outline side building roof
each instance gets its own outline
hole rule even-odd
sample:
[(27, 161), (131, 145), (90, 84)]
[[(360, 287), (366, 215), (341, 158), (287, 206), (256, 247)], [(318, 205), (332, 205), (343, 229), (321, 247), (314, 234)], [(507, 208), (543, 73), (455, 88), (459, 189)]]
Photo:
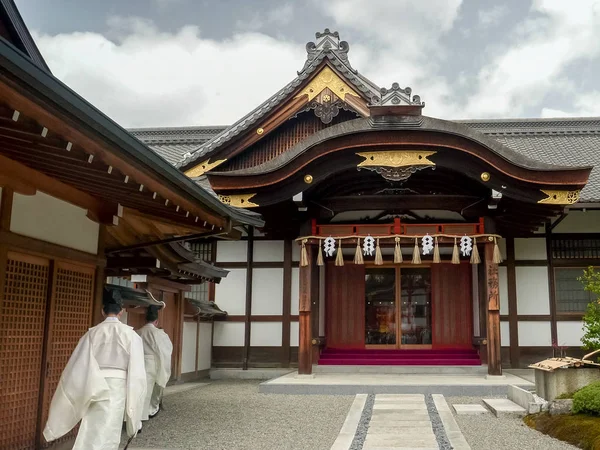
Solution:
[[(550, 164), (572, 167), (586, 165), (594, 166), (587, 186), (582, 190), (580, 202), (600, 202), (600, 117), (585, 118), (523, 119), (471, 120), (456, 120), (455, 122), (468, 126), (485, 135), (498, 141), (512, 150), (531, 159)], [(201, 146), (215, 137), (228, 127), (222, 126), (207, 126), (203, 127), (132, 129), (131, 133), (172, 164), (175, 164), (182, 159), (183, 155)]]

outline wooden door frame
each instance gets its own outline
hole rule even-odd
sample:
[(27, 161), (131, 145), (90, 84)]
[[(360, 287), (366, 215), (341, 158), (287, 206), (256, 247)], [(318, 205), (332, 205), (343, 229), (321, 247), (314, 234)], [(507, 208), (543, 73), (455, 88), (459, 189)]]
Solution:
[[(402, 318), (401, 295), (401, 283), (402, 269), (419, 268), (425, 268), (429, 269), (431, 282), (433, 285), (433, 276), (432, 263), (427, 262), (419, 264), (412, 264), (407, 262), (398, 264), (390, 263), (385, 263), (382, 265), (377, 265), (373, 263), (365, 263), (365, 270), (376, 268), (391, 268), (395, 269), (395, 313), (396, 335), (396, 344), (389, 344), (391, 345), (381, 344), (369, 345), (365, 343), (365, 349), (370, 349), (374, 350), (381, 349), (392, 349), (396, 350), (401, 349), (433, 349), (434, 310), (432, 300), (431, 305), (431, 322), (430, 326), (432, 331), (432, 344), (401, 344), (402, 337), (401, 322)], [(365, 291), (364, 302), (366, 302), (366, 293)]]

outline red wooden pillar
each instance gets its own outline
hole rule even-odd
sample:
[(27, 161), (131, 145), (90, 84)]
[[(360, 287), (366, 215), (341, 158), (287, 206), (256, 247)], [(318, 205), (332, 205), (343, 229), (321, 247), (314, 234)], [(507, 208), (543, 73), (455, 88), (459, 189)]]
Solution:
[(498, 265), (493, 262), (493, 253), (494, 245), (493, 241), (487, 241), (484, 246), (485, 280), (485, 285), (487, 304), (487, 337), (488, 375), (502, 375), (501, 354), (500, 315), (499, 288)]
[(300, 276), (299, 315), (299, 353), (298, 358), (299, 362), (298, 371), (299, 374), (312, 374), (312, 330), (311, 317), (312, 293), (315, 291), (312, 288), (313, 279), (312, 274), (313, 267), (315, 266), (313, 246), (307, 245), (306, 248), (308, 256), (308, 265), (300, 268)]

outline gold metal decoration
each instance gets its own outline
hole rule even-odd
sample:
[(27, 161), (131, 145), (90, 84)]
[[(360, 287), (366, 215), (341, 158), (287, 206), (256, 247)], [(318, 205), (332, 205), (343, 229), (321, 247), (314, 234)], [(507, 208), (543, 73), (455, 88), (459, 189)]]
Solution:
[(243, 208), (248, 208), (260, 206), (256, 203), (249, 201), (257, 194), (253, 193), (251, 194), (245, 194), (223, 195), (219, 195), (219, 200), (223, 203), (231, 206)]
[(313, 181), (313, 176), (309, 174), (304, 176), (304, 182), (307, 184), (311, 184)]
[(258, 135), (262, 135), (264, 133), (264, 129), (260, 127), (256, 130), (256, 132)]
[(486, 182), (490, 180), (491, 176), (488, 172), (483, 172), (482, 174), (481, 172), (481, 177), (482, 181)]
[(436, 151), (378, 151), (374, 152), (360, 152), (356, 154), (366, 159), (357, 165), (360, 167), (392, 167), (394, 168), (412, 166), (435, 166), (435, 163), (426, 158), (430, 156), (435, 155)]
[(223, 159), (212, 162), (211, 163), (209, 158), (201, 163), (189, 170), (184, 173), (189, 177), (197, 177), (202, 175), (218, 166), (226, 161), (226, 159)]
[(545, 204), (568, 205), (576, 203), (579, 199), (580, 194), (580, 190), (569, 191), (549, 190), (540, 190), (548, 197), (538, 201), (538, 203)]
[(329, 94), (325, 94), (323, 97), (323, 101), (326, 102), (330, 102), (331, 100), (331, 96)]
[(325, 88), (329, 88), (332, 92), (342, 99), (344, 99), (347, 94), (359, 97), (359, 95), (338, 76), (332, 69), (327, 66), (325, 66), (310, 82), (295, 98), (302, 97), (300, 96), (308, 95), (308, 100), (311, 101), (322, 92)]

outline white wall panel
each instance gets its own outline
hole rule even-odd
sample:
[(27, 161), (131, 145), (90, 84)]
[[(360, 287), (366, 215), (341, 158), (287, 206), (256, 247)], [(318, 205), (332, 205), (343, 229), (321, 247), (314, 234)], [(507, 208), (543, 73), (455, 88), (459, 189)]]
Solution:
[(568, 215), (565, 218), (553, 231), (553, 233), (596, 233), (600, 232), (600, 211), (569, 211)]
[(198, 370), (205, 370), (211, 368), (211, 353), (212, 345), (211, 341), (212, 337), (212, 323), (208, 322), (200, 322), (199, 325), (200, 327), (198, 339)]
[(253, 257), (254, 261), (259, 262), (283, 262), (284, 256), (284, 241), (254, 241), (254, 252)]
[(14, 193), (10, 231), (19, 234), (92, 254), (97, 254), (99, 231), (99, 224), (92, 221), (86, 217), (87, 211), (83, 209), (41, 192), (37, 192), (34, 196), (26, 196)]
[(252, 292), (252, 315), (281, 315), (283, 312), (283, 269), (275, 268), (270, 269), (253, 269)]
[(581, 340), (583, 333), (583, 322), (579, 321), (557, 321), (557, 331), (558, 345), (563, 346), (578, 347), (582, 345)]
[(123, 324), (127, 324), (127, 321), (128, 315), (127, 311), (123, 311), (122, 314), (119, 319)]
[(510, 345), (510, 337), (509, 322), (504, 322), (504, 321), (500, 323), (501, 339), (501, 346), (505, 347), (509, 347)]
[(546, 245), (546, 240), (543, 238), (515, 238), (515, 260), (547, 260)]
[(519, 315), (545, 315), (550, 313), (549, 304), (548, 271), (547, 267), (516, 267), (517, 311)]
[(501, 238), (497, 240), (498, 246), (499, 247), (502, 259), (504, 262), (507, 258), (506, 247), (506, 240), (502, 238)]
[(217, 241), (217, 249), (216, 262), (247, 262), (247, 241), (243, 241)]
[(300, 262), (301, 247), (299, 243), (293, 240), (292, 245), (292, 261), (296, 262)]
[(519, 337), (518, 335), (519, 346), (551, 346), (551, 326), (550, 322), (518, 321), (518, 329)]
[(214, 322), (214, 329), (213, 344), (215, 347), (224, 346), (244, 346), (244, 336), (245, 324), (242, 322)]
[(227, 277), (222, 279), (220, 283), (215, 285), (215, 301), (222, 310), (226, 311), (231, 315), (245, 315), (246, 287), (246, 269), (230, 269)]
[(290, 346), (293, 347), (298, 347), (299, 345), (299, 322), (295, 321), (290, 323)]
[(197, 322), (184, 322), (183, 327), (182, 355), (181, 368), (182, 373), (195, 372), (196, 348), (196, 334)]
[(500, 308), (500, 315), (508, 315), (508, 294), (507, 289), (508, 291), (507, 274), (507, 268), (503, 266), (498, 266), (499, 282), (499, 286)]
[(282, 345), (282, 322), (251, 322), (251, 333), (250, 346), (267, 346), (278, 347)]
[(291, 315), (299, 315), (299, 268), (292, 268), (291, 279)]

